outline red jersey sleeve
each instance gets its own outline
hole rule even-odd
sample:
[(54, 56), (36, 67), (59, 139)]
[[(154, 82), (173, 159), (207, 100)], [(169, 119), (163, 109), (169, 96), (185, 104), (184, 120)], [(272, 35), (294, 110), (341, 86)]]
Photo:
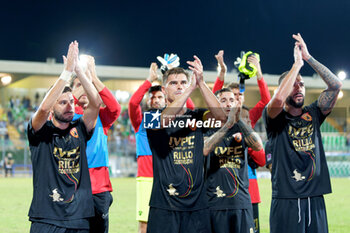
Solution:
[(256, 123), (262, 115), (263, 110), (266, 105), (267, 105), (271, 98), (270, 93), (268, 89), (268, 87), (262, 76), (262, 80), (258, 80), (258, 84), (261, 97), (260, 101), (249, 111), (249, 117), (251, 121), (251, 125), (253, 129), (254, 128)]
[(186, 107), (192, 110), (196, 109), (195, 108), (195, 106), (191, 98), (188, 98), (186, 102)]
[(104, 130), (104, 133), (107, 135), (108, 130), (117, 119), (119, 116), (121, 112), (121, 106), (118, 102), (114, 96), (106, 86), (103, 90), (99, 92), (99, 94), (105, 106), (106, 107), (101, 108), (99, 114)]
[(215, 95), (215, 92), (223, 88), (224, 82), (225, 81), (220, 80), (218, 76), (215, 82), (213, 87), (212, 91)]
[(250, 148), (248, 148), (248, 152), (249, 156), (253, 159), (256, 164), (261, 167), (265, 165), (266, 161), (265, 157), (265, 153), (264, 149), (262, 149), (259, 151), (255, 151)]
[(142, 110), (140, 104), (144, 96), (152, 85), (147, 79), (137, 90), (131, 97), (129, 102), (129, 106), (128, 111), (131, 123), (136, 133), (137, 132), (138, 132), (140, 124), (141, 124), (142, 120)]

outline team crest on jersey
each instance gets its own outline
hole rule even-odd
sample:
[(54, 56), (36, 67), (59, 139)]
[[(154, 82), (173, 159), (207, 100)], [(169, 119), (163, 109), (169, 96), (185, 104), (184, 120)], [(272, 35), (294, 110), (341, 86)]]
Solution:
[(71, 136), (75, 137), (76, 138), (80, 137), (79, 136), (76, 128), (72, 128), (70, 131)]
[(195, 131), (197, 127), (196, 125), (192, 126), (193, 125), (189, 125), (189, 128), (193, 131)]
[(307, 112), (308, 113), (305, 113), (300, 117), (306, 121), (312, 121), (312, 119), (311, 115)]
[(233, 139), (234, 138), (237, 143), (238, 141), (238, 143), (242, 141), (242, 137), (241, 133), (236, 133), (233, 135)]

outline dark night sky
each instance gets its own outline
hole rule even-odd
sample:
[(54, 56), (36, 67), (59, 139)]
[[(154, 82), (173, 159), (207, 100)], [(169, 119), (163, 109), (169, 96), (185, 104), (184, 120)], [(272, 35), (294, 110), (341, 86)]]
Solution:
[[(346, 0), (333, 1), (327, 0), (312, 1), (308, 0), (280, 1), (282, 0), (220, 1), (92, 1), (77, 2), (58, 0), (34, 1), (27, 0), (1, 4), (1, 19), (0, 60), (46, 61), (46, 57), (54, 57), (61, 63), (61, 55), (65, 54), (69, 42), (75, 39), (79, 41), (81, 51), (95, 56), (97, 64), (106, 65), (146, 67), (159, 56), (166, 52), (179, 54), (182, 67), (195, 54), (201, 58), (205, 70), (215, 70), (216, 66), (214, 55), (220, 49), (225, 49), (225, 60), (231, 70), (233, 67), (233, 62), (241, 50), (258, 52), (262, 58), (261, 65), (264, 73), (278, 74), (290, 68), (293, 61), (293, 44), (292, 33), (300, 32), (307, 44), (310, 52), (315, 58), (336, 72), (342, 69), (350, 72), (349, 44), (350, 40), (350, 1)], [(305, 65), (302, 74), (312, 75), (312, 70)]]

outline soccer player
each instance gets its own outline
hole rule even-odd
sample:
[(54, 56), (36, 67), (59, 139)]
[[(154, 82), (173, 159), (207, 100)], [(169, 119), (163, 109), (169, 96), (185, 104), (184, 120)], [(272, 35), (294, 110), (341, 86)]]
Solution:
[[(148, 92), (147, 109), (163, 109), (166, 104), (165, 96), (160, 85), (152, 86), (152, 83), (158, 79), (157, 70), (157, 63), (152, 63), (150, 67), (149, 76), (145, 81), (131, 97), (129, 103), (129, 117), (136, 134), (136, 152), (138, 167), (136, 183), (136, 192), (137, 196), (136, 201), (136, 220), (139, 221), (139, 233), (146, 233), (149, 209), (149, 204), (153, 181), (152, 153), (149, 147), (146, 130), (144, 127), (144, 121), (140, 104), (145, 94)], [(190, 97), (186, 102), (186, 106), (191, 109), (194, 109), (194, 105)]]
[[(109, 228), (109, 208), (113, 201), (113, 196), (109, 193), (113, 191), (109, 176), (108, 148), (107, 145), (108, 130), (117, 119), (121, 111), (121, 106), (107, 87), (101, 82), (96, 73), (95, 66), (95, 59), (91, 56), (83, 55), (86, 57), (87, 65), (87, 76), (91, 78), (92, 82), (99, 94), (103, 103), (105, 106), (100, 108), (94, 132), (87, 144), (87, 150), (86, 150), (94, 204), (95, 216), (90, 219), (90, 232), (93, 233), (98, 232), (107, 233)], [(89, 102), (80, 80), (76, 78), (71, 81), (71, 86), (73, 90), (73, 95), (76, 99), (75, 115), (73, 120), (76, 120), (83, 116), (84, 112), (87, 108)]]
[[(30, 232), (34, 233), (49, 232), (70, 232), (89, 233), (89, 223), (88, 218), (94, 216), (94, 208), (86, 154), (86, 144), (93, 132), (101, 103), (99, 95), (92, 83), (85, 75), (78, 62), (78, 44), (75, 40), (69, 46), (65, 67), (60, 77), (46, 95), (44, 99), (28, 124), (28, 137), (33, 168), (33, 197), (29, 213), (29, 219), (32, 223)], [(74, 114), (74, 100), (70, 89), (67, 85), (74, 70), (86, 92), (89, 103), (82, 118), (72, 122)], [(50, 113), (53, 119), (48, 120)]]
[[(277, 91), (265, 109), (263, 115), (272, 154), (272, 197), (270, 217), (270, 233), (282, 232), (289, 233), (307, 232), (320, 233), (328, 232), (327, 217), (323, 195), (331, 192), (330, 178), (321, 137), (320, 126), (333, 108), (342, 85), (341, 81), (327, 68), (311, 56), (303, 39), (299, 33), (292, 36), (296, 40), (294, 50), (294, 63), (291, 69), (280, 77)], [(318, 100), (307, 106), (303, 106), (305, 95), (305, 87), (303, 79), (299, 73), (303, 65), (305, 60), (320, 76), (328, 87), (320, 95)]]
[[(253, 208), (254, 220), (255, 225), (254, 230), (255, 233), (260, 233), (259, 212), (258, 205), (261, 201), (257, 179), (256, 172), (256, 168), (260, 166), (264, 166), (265, 162), (265, 153), (263, 149), (260, 151), (255, 151), (248, 147), (248, 165), (249, 187), (249, 191)], [(257, 72), (256, 76), (260, 94), (260, 99), (256, 105), (247, 112), (243, 110), (243, 115), (248, 117), (243, 117), (253, 129), (262, 115), (263, 110), (270, 100), (271, 99), (267, 84), (264, 80), (259, 60), (253, 55), (248, 57), (248, 63), (252, 64), (257, 68)], [(223, 55), (224, 53), (222, 49), (215, 57), (217, 58), (218, 64), (220, 68), (219, 75), (214, 84), (213, 91), (215, 93), (223, 87), (225, 75), (226, 75), (226, 66), (224, 62)], [(244, 92), (240, 92), (239, 85), (238, 83), (231, 83), (228, 87), (233, 91), (234, 95), (237, 100), (242, 99), (242, 103), (244, 103)], [(247, 108), (244, 105), (243, 108)]]
[(149, 208), (149, 202), (152, 188), (153, 178), (152, 153), (148, 143), (147, 134), (144, 124), (142, 110), (140, 104), (145, 94), (148, 93), (147, 107), (151, 109), (163, 109), (165, 106), (165, 97), (160, 85), (152, 86), (152, 82), (156, 81), (158, 77), (157, 72), (157, 63), (152, 63), (150, 67), (149, 76), (131, 97), (129, 103), (129, 115), (131, 123), (136, 133), (136, 153), (138, 166), (136, 184), (136, 192), (137, 196), (136, 201), (136, 219), (139, 223), (139, 233), (146, 233), (147, 229), (147, 225)]
[[(155, 130), (147, 130), (149, 142), (153, 157), (153, 169), (154, 179), (150, 204), (150, 208), (147, 231), (151, 233), (166, 232), (173, 233), (202, 233), (210, 232), (210, 222), (205, 194), (204, 181), (204, 174), (203, 137), (205, 130), (203, 127), (199, 127), (200, 123), (206, 123), (212, 121), (202, 121), (214, 116), (219, 123), (226, 120), (226, 115), (220, 106), (216, 98), (203, 80), (203, 68), (199, 59), (195, 55), (195, 61), (189, 62), (190, 68), (193, 72), (191, 79), (191, 84), (189, 84), (189, 74), (183, 69), (178, 67), (168, 70), (163, 77), (163, 90), (166, 95), (168, 105), (161, 113), (158, 111), (152, 114), (160, 119), (161, 129)], [(206, 110), (201, 109), (191, 110), (185, 108), (185, 104), (190, 95), (198, 86), (211, 113), (205, 114)], [(187, 124), (190, 122), (194, 122), (194, 124)]]
[[(237, 233), (240, 232), (253, 232), (254, 226), (253, 213), (251, 201), (248, 189), (249, 184), (248, 173), (248, 160), (247, 149), (248, 147), (255, 151), (261, 151), (263, 147), (260, 137), (251, 128), (249, 122), (245, 118), (250, 118), (247, 110), (242, 109), (242, 99), (237, 100), (232, 91), (228, 88), (223, 88), (215, 93), (221, 105), (228, 114), (228, 121), (220, 130), (212, 129), (215, 133), (204, 141), (204, 155), (209, 154), (207, 169), (207, 193), (211, 219), (212, 232), (216, 233), (231, 232)], [(256, 156), (252, 153), (251, 156)]]

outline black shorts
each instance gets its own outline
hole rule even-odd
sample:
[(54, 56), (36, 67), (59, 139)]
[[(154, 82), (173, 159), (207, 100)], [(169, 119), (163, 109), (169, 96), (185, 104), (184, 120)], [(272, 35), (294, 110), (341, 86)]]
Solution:
[(253, 210), (254, 226), (254, 233), (259, 233), (260, 231), (259, 215), (259, 203), (252, 203)]
[(214, 233), (253, 233), (254, 229), (254, 224), (252, 208), (247, 209), (237, 209), (215, 210), (210, 210), (211, 221), (212, 231)]
[(89, 233), (89, 230), (85, 229), (71, 229), (60, 227), (53, 225), (45, 223), (37, 222), (32, 222), (30, 230), (30, 233)]
[(210, 226), (210, 217), (209, 210), (205, 209), (194, 211), (175, 211), (167, 210), (151, 207), (150, 209), (147, 228), (147, 233), (207, 233), (211, 233)]
[(318, 196), (314, 197), (295, 199), (281, 199), (273, 198), (271, 203), (270, 218), (270, 232), (273, 233), (301, 233), (305, 232), (320, 233), (328, 233), (328, 227), (326, 211), (324, 200), (323, 196)]
[(91, 218), (90, 217), (89, 223), (90, 221), (90, 232), (93, 233), (107, 233), (109, 228), (109, 208), (113, 202), (113, 198), (110, 192), (106, 192), (95, 194), (93, 194), (94, 207), (95, 211), (95, 216)]

